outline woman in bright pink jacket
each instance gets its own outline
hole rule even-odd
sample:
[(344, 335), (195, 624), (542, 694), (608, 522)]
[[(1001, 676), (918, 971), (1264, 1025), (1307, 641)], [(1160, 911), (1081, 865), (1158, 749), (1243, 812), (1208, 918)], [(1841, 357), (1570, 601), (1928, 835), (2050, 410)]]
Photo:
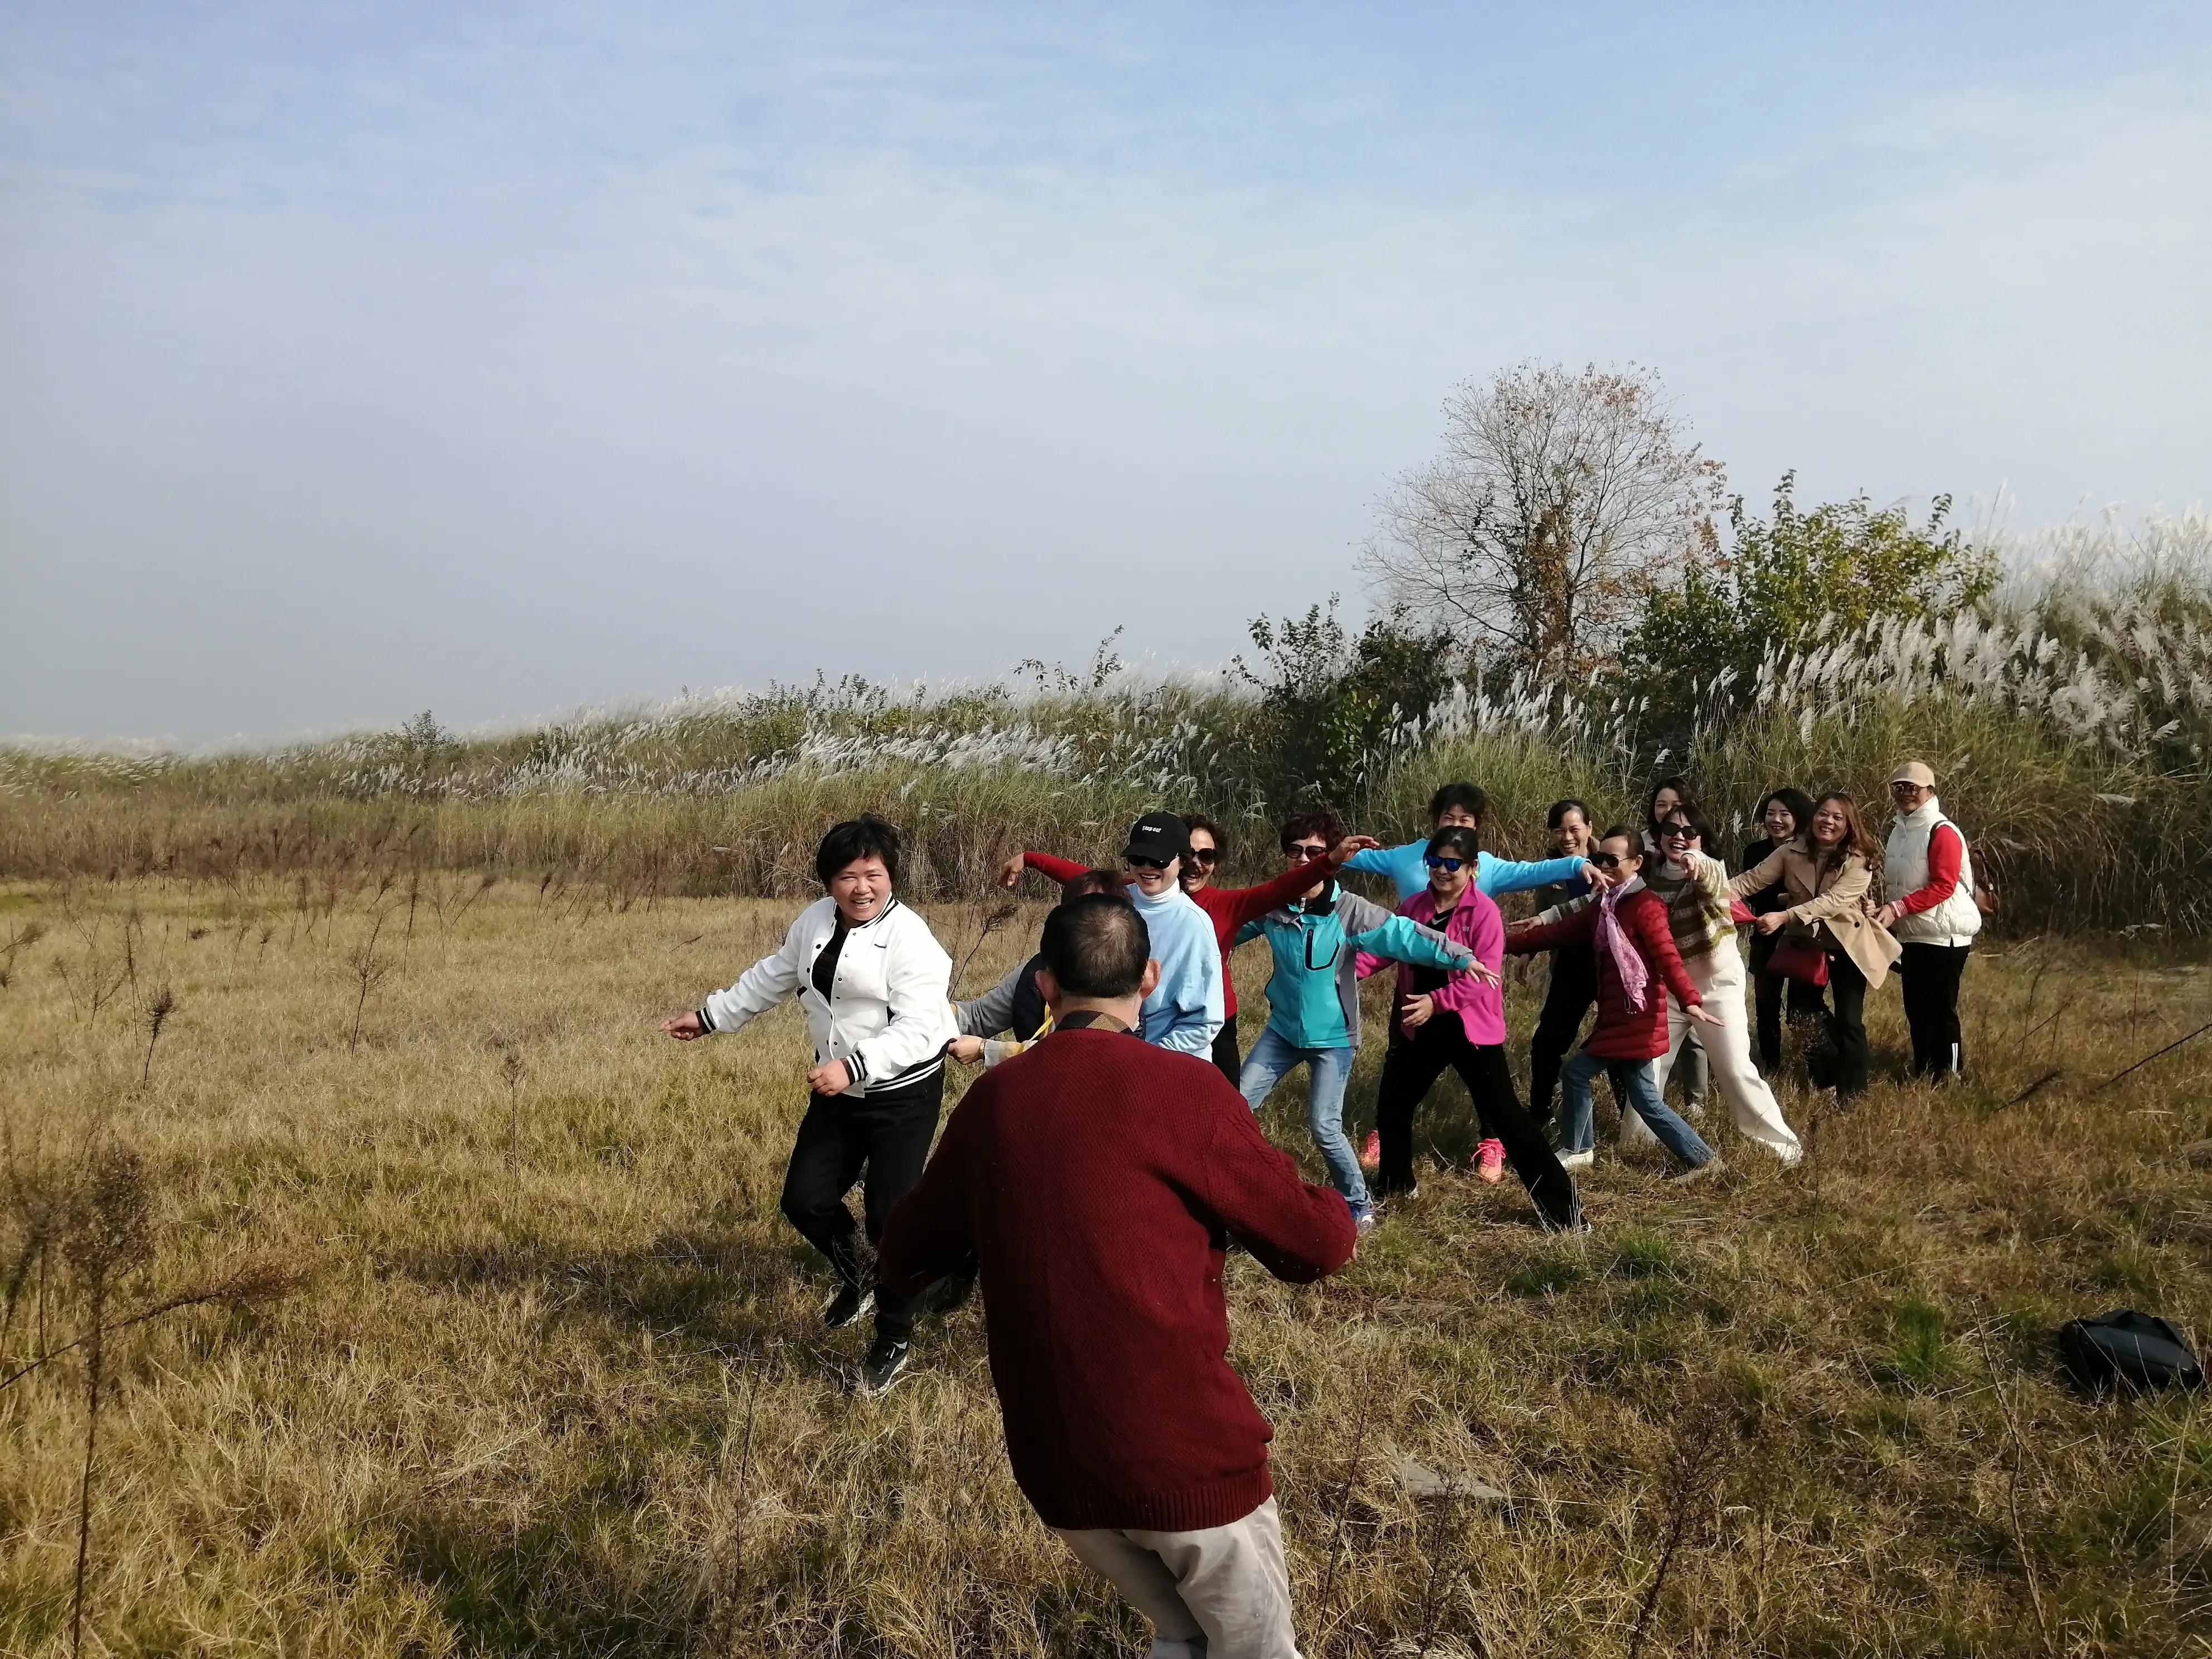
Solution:
[[(1377, 1199), (1414, 1194), (1412, 1125), (1417, 1109), (1445, 1068), (1455, 1069), (1466, 1084), (1482, 1124), (1485, 1148), (1497, 1148), (1497, 1161), (1486, 1169), (1479, 1150), (1478, 1168), (1489, 1180), (1499, 1179), (1503, 1162), (1510, 1160), (1548, 1228), (1577, 1231), (1583, 1227), (1574, 1184), (1517, 1096), (1506, 1058), (1502, 987), (1493, 983), (1470, 985), (1479, 975), (1443, 974), (1401, 963), (1377, 1106), (1380, 1168), (1370, 1190)], [(1466, 946), (1494, 974), (1504, 960), (1504, 924), (1497, 905), (1474, 884), (1479, 848), (1473, 830), (1454, 827), (1431, 839), (1425, 857), (1431, 884), (1401, 904), (1399, 913)], [(1383, 966), (1383, 959), (1362, 954), (1358, 970), (1364, 976)]]

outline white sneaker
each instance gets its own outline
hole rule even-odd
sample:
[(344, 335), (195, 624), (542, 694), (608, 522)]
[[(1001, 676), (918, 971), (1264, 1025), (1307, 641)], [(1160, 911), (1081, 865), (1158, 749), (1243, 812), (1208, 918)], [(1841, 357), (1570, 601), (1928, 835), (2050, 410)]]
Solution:
[(1578, 1151), (1562, 1152), (1558, 1154), (1558, 1161), (1562, 1168), (1570, 1170), (1589, 1168), (1594, 1164), (1595, 1158), (1594, 1148)]

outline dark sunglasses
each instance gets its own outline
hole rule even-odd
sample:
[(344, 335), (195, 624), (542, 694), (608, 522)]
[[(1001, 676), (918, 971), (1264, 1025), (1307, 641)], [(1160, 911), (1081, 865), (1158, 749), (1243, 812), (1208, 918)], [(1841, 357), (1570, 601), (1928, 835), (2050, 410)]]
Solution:
[(1218, 860), (1218, 850), (1212, 848), (1193, 848), (1187, 855), (1192, 862), (1208, 866), (1213, 866)]
[(1618, 867), (1626, 861), (1623, 855), (1598, 852), (1590, 854), (1589, 861), (1598, 867), (1610, 869)]
[(1698, 830), (1690, 825), (1676, 823), (1670, 823), (1662, 826), (1660, 833), (1662, 838), (1688, 840), (1697, 840), (1700, 838)]
[(1157, 871), (1164, 871), (1173, 860), (1166, 860), (1125, 854), (1125, 862), (1133, 867)]
[(1325, 844), (1317, 846), (1305, 843), (1287, 844), (1283, 849), (1285, 857), (1304, 861), (1311, 861), (1326, 856), (1330, 848)]
[(1430, 870), (1440, 870), (1455, 873), (1464, 867), (1466, 861), (1459, 858), (1431, 855), (1424, 857), (1425, 865)]
[(1892, 782), (1888, 787), (1892, 793), (1923, 793), (1927, 791), (1929, 787), (1905, 781)]

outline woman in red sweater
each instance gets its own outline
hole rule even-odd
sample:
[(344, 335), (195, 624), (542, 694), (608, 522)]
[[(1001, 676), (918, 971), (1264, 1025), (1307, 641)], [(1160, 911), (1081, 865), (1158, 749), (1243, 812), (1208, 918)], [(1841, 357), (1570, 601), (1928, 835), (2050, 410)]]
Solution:
[[(1240, 1084), (1242, 1060), (1237, 1030), (1237, 1001), (1230, 959), (1236, 933), (1245, 925), (1280, 907), (1295, 902), (1315, 884), (1318, 873), (1310, 866), (1293, 866), (1266, 884), (1224, 890), (1212, 885), (1212, 872), (1225, 853), (1225, 837), (1218, 824), (1202, 814), (1184, 817), (1190, 850), (1182, 860), (1179, 878), (1183, 891), (1208, 915), (1221, 951), (1224, 1020), (1212, 1043), (1212, 1060), (1234, 1086)], [(1027, 851), (1009, 859), (998, 875), (1000, 885), (1016, 887), (1025, 868), (1062, 884), (1083, 873), (1087, 866), (1047, 854)], [(1357, 852), (1382, 844), (1370, 836), (1352, 836), (1342, 838), (1326, 856), (1331, 872), (1340, 870)]]
[(1517, 923), (1506, 939), (1508, 954), (1528, 954), (1585, 941), (1593, 945), (1597, 970), (1597, 1018), (1587, 1042), (1566, 1063), (1559, 1076), (1564, 1102), (1562, 1168), (1585, 1168), (1594, 1160), (1593, 1083), (1601, 1070), (1609, 1074), (1618, 1099), (1642, 1117), (1656, 1139), (1684, 1164), (1678, 1179), (1721, 1168), (1717, 1156), (1689, 1124), (1663, 1103), (1652, 1062), (1668, 1052), (1667, 994), (1670, 991), (1692, 1023), (1715, 1025), (1674, 944), (1665, 906), (1642, 882), (1643, 837), (1637, 829), (1617, 827), (1607, 830), (1590, 858), (1601, 884), (1600, 902), (1554, 923)]

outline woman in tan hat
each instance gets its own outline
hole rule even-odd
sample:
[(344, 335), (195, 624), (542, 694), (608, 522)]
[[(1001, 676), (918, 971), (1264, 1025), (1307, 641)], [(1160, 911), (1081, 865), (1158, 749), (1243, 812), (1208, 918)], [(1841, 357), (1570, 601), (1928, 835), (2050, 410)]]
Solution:
[(1865, 1089), (1871, 1063), (1863, 1021), (1866, 991), (1881, 983), (1899, 955), (1899, 945), (1866, 915), (1864, 907), (1881, 849), (1863, 827), (1851, 796), (1835, 792), (1816, 801), (1806, 831), (1786, 842), (1757, 866), (1732, 878), (1729, 890), (1739, 898), (1780, 884), (1785, 903), (1757, 917), (1753, 925), (1765, 935), (1787, 929), (1785, 937), (1823, 951), (1833, 1005), (1826, 1018), (1837, 1054), (1833, 1079), (1815, 1077), (1816, 1085), (1832, 1083), (1845, 1099)]
[(1962, 831), (1942, 812), (1933, 770), (1917, 760), (1899, 766), (1889, 786), (1897, 814), (1886, 848), (1884, 890), (1893, 896), (1876, 913), (1875, 921), (1892, 933), (1903, 948), (1899, 963), (1916, 1075), (1945, 1079), (1957, 1076), (1964, 1065), (1958, 1003), (1963, 968), (1982, 921), (1974, 872)]

